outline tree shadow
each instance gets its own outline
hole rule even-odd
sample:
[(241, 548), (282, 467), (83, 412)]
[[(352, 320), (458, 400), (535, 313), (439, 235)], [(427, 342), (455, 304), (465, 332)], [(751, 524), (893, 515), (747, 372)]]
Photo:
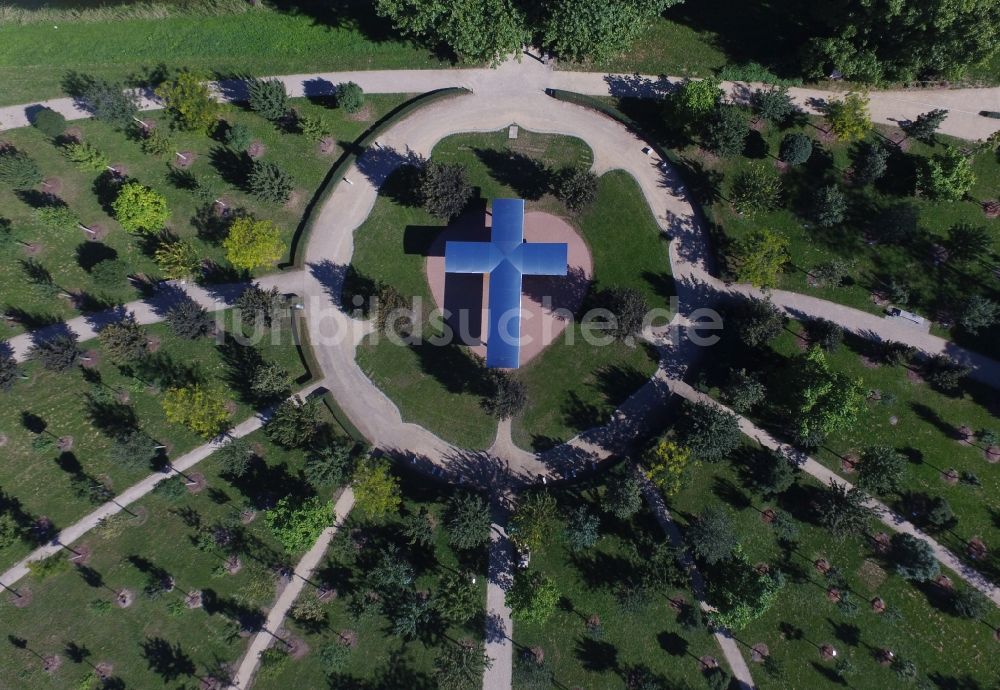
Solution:
[(90, 272), (95, 265), (105, 260), (112, 260), (118, 258), (118, 251), (101, 242), (81, 242), (77, 247), (75, 252), (78, 265), (85, 271)]
[(493, 149), (477, 148), (472, 150), (476, 156), (489, 170), (491, 177), (499, 183), (510, 187), (522, 198), (529, 200), (537, 200), (550, 190), (550, 180), (553, 174), (544, 163), (519, 152), (501, 151)]
[(142, 656), (146, 659), (149, 668), (166, 682), (171, 682), (179, 678), (193, 676), (196, 670), (194, 662), (182, 649), (179, 643), (172, 644), (159, 636), (146, 639), (140, 643)]
[(617, 648), (609, 642), (592, 638), (588, 636), (582, 636), (577, 639), (574, 655), (585, 670), (596, 673), (602, 673), (617, 670), (619, 665)]
[(210, 162), (224, 181), (242, 189), (245, 185), (252, 165), (252, 159), (244, 152), (235, 152), (225, 146), (216, 146), (211, 149), (209, 156)]

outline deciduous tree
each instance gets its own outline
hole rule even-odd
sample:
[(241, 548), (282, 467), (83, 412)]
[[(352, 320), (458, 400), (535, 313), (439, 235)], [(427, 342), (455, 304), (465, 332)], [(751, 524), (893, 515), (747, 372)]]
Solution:
[(870, 100), (867, 93), (849, 92), (843, 99), (829, 102), (826, 107), (825, 115), (834, 134), (843, 141), (857, 141), (863, 139), (872, 127), (870, 114), (868, 108)]
[(423, 168), (420, 174), (419, 189), (419, 197), (424, 208), (433, 215), (445, 219), (450, 219), (458, 215), (464, 210), (472, 195), (472, 187), (468, 180), (465, 166), (458, 164), (449, 164), (429, 161)]
[(926, 160), (919, 170), (918, 187), (923, 194), (934, 200), (958, 201), (965, 197), (976, 183), (976, 176), (972, 167), (972, 161), (953, 146), (948, 146), (943, 153)]
[(258, 220), (248, 216), (242, 216), (231, 223), (226, 239), (222, 242), (227, 254), (227, 260), (237, 268), (251, 271), (257, 268), (271, 265), (284, 255), (287, 246), (282, 240), (279, 228), (270, 220)]
[(173, 77), (165, 81), (156, 88), (156, 94), (164, 103), (165, 108), (172, 114), (176, 122), (182, 129), (207, 131), (215, 125), (221, 109), (209, 90), (204, 76), (188, 70), (182, 70)]
[(398, 479), (391, 473), (387, 463), (369, 457), (359, 463), (351, 480), (357, 506), (366, 515), (372, 519), (379, 519), (389, 514), (397, 511), (401, 501)]
[(112, 206), (116, 218), (121, 226), (128, 232), (157, 232), (162, 229), (169, 215), (166, 198), (161, 194), (137, 182), (128, 182), (122, 186)]
[(222, 431), (227, 424), (229, 416), (222, 394), (218, 391), (209, 389), (197, 384), (187, 386), (170, 388), (163, 394), (162, 405), (168, 421), (184, 425), (196, 433), (207, 438), (213, 437)]
[(858, 468), (858, 486), (868, 492), (879, 494), (886, 494), (899, 491), (902, 485), (906, 467), (906, 459), (891, 446), (883, 445), (876, 445), (866, 449), (862, 455)]
[(730, 199), (734, 208), (738, 213), (753, 217), (758, 213), (770, 211), (778, 205), (781, 195), (781, 181), (776, 171), (770, 166), (762, 162), (753, 162), (735, 176), (730, 192)]
[(506, 603), (511, 609), (511, 616), (514, 620), (526, 623), (543, 623), (552, 616), (561, 597), (556, 583), (539, 572), (520, 570), (515, 573), (513, 584), (506, 593)]
[(645, 454), (645, 476), (668, 497), (676, 495), (684, 484), (689, 466), (692, 466), (690, 450), (668, 438), (663, 438)]
[(733, 253), (732, 258), (737, 279), (742, 282), (748, 282), (757, 287), (772, 287), (777, 284), (784, 267), (790, 259), (788, 249), (790, 242), (786, 236), (778, 232), (765, 228), (760, 228), (751, 232), (743, 241), (738, 243)]
[(560, 58), (577, 61), (588, 59), (598, 62), (605, 62), (630, 47), (634, 41), (657, 17), (666, 7), (676, 4), (678, 0), (556, 0), (545, 5), (544, 18), (541, 25), (542, 43)]

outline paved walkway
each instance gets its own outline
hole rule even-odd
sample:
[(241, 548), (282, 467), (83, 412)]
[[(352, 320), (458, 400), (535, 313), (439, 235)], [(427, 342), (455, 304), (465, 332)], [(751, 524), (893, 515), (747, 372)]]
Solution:
[[(929, 89), (872, 91), (870, 109), (873, 121), (892, 126), (935, 108), (946, 108), (950, 114), (939, 130), (943, 133), (971, 140), (985, 139), (1000, 128), (1000, 121), (980, 116), (979, 111), (1000, 111), (1000, 87), (967, 89)], [(291, 96), (325, 96), (335, 93), (336, 83), (355, 81), (368, 93), (420, 93), (459, 85), (474, 91), (488, 90), (498, 82), (497, 74), (510, 69), (510, 61), (497, 69), (390, 70), (347, 71), (277, 76)], [(544, 87), (602, 96), (660, 97), (684, 79), (679, 77), (556, 71), (542, 65), (532, 57), (523, 57), (517, 71), (523, 74), (543, 72), (547, 75)], [(89, 117), (89, 112), (73, 99), (66, 97), (26, 104), (0, 107), (0, 131), (29, 125), (28, 113), (41, 105), (62, 113), (69, 120)], [(805, 110), (815, 114), (828, 99), (841, 97), (842, 93), (809, 88), (790, 88), (790, 95)], [(221, 100), (246, 101), (247, 95), (246, 84), (240, 81), (224, 81), (211, 86)], [(723, 85), (734, 100), (743, 100), (758, 84), (726, 81)], [(141, 110), (158, 109), (162, 107), (149, 90), (138, 90)]]
[(314, 544), (300, 560), (295, 567), (290, 581), (281, 592), (269, 612), (263, 627), (252, 640), (249, 647), (234, 676), (233, 683), (230, 687), (245, 690), (250, 687), (260, 662), (260, 654), (273, 644), (289, 611), (307, 583), (311, 584), (310, 578), (324, 556), (332, 539), (343, 524), (353, 507), (355, 501), (352, 488), (346, 487), (333, 507), (333, 525), (323, 530)]
[[(907, 533), (926, 541), (930, 546), (939, 562), (956, 573), (959, 577), (991, 599), (996, 605), (1000, 607), (1000, 589), (930, 536), (876, 499), (869, 499), (868, 505), (885, 525), (896, 532)], [(747, 436), (756, 440), (763, 446), (781, 453), (799, 464), (802, 470), (826, 486), (832, 481), (852, 489), (851, 484), (803, 452), (780, 441), (747, 419), (733, 412), (738, 419), (741, 431)], [(672, 392), (688, 400), (712, 403), (732, 413), (729, 409), (680, 380), (671, 380), (669, 386)]]
[[(101, 520), (115, 515), (153, 491), (160, 482), (170, 477), (186, 472), (231, 440), (244, 437), (261, 428), (269, 417), (270, 409), (236, 424), (226, 435), (216, 438), (171, 461), (168, 471), (151, 474), (59, 533), (50, 543), (37, 548), (0, 576), (0, 584), (10, 588), (29, 573), (28, 564), (51, 556), (71, 545), (97, 526)], [(307, 386), (294, 394), (304, 398), (323, 386), (323, 381), (318, 381)]]
[(493, 520), (489, 551), (485, 635), (486, 654), (490, 661), (489, 667), (484, 671), (483, 690), (510, 690), (512, 679), (513, 651), (511, 610), (506, 603), (506, 591), (511, 587), (515, 565), (515, 550), (506, 532), (508, 510), (497, 501), (492, 507)]
[[(683, 551), (682, 564), (690, 573), (693, 591), (698, 600), (699, 607), (706, 612), (714, 611), (704, 600), (705, 587), (703, 578), (694, 563), (679, 528), (673, 520), (662, 494), (645, 476), (636, 466), (632, 465), (629, 469), (640, 481), (645, 498), (660, 525), (673, 545)], [(742, 690), (748, 690), (755, 687), (749, 668), (739, 649), (737, 642), (727, 629), (716, 629), (713, 633), (733, 676)]]

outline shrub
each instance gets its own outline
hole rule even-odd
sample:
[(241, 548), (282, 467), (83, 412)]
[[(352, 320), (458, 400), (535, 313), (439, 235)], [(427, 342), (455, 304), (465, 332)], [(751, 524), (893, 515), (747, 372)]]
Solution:
[(880, 143), (873, 143), (867, 142), (862, 144), (853, 165), (853, 179), (863, 185), (872, 183), (884, 177), (888, 167), (888, 163), (891, 153), (888, 147)]
[(100, 171), (106, 169), (110, 164), (110, 160), (107, 155), (92, 145), (86, 142), (82, 142), (70, 141), (63, 147), (63, 151), (68, 160), (75, 164), (78, 169), (84, 171)]
[(424, 208), (433, 215), (440, 218), (450, 219), (458, 215), (464, 210), (472, 195), (472, 187), (468, 180), (465, 166), (458, 164), (447, 164), (431, 161), (425, 165), (420, 174), (419, 197)]
[(276, 79), (256, 79), (250, 79), (248, 84), (249, 100), (249, 105), (252, 111), (269, 120), (274, 121), (284, 116), (288, 107), (288, 96), (284, 84)]
[(271, 162), (254, 161), (248, 180), (248, 190), (260, 201), (276, 204), (282, 204), (289, 200), (293, 186), (293, 180), (287, 172), (276, 164)]
[(819, 227), (829, 228), (843, 222), (847, 209), (847, 201), (843, 193), (837, 185), (828, 185), (815, 190), (812, 200), (812, 216)]
[(319, 421), (318, 399), (314, 398), (302, 401), (297, 395), (281, 403), (265, 426), (265, 432), (272, 441), (286, 448), (306, 447), (318, 431)]
[(240, 123), (233, 123), (228, 125), (223, 138), (226, 145), (232, 149), (238, 151), (245, 151), (251, 144), (253, 140), (253, 135), (249, 128)]
[(598, 187), (598, 178), (590, 170), (582, 168), (564, 167), (556, 176), (553, 188), (554, 193), (570, 210), (578, 211), (592, 204), (596, 198)]
[(128, 128), (133, 122), (132, 118), (138, 113), (138, 100), (134, 92), (126, 89), (123, 83), (89, 77), (84, 79), (84, 83), (78, 95), (86, 104), (88, 109), (96, 119), (106, 122), (120, 130)]
[(274, 508), (266, 510), (264, 514), (265, 522), (285, 549), (293, 553), (303, 551), (312, 546), (324, 528), (332, 524), (334, 517), (332, 504), (317, 497), (308, 498), (297, 504), (293, 503), (293, 497), (285, 496), (278, 501)]
[(79, 349), (77, 335), (69, 333), (38, 341), (32, 347), (30, 353), (32, 358), (38, 360), (45, 369), (56, 372), (64, 372), (71, 368), (77, 361), (81, 354)]
[(201, 259), (197, 251), (190, 242), (183, 240), (162, 242), (154, 252), (154, 259), (165, 277), (169, 279), (184, 279), (196, 273), (200, 266)]
[(143, 329), (135, 320), (134, 314), (130, 312), (125, 318), (107, 325), (101, 329), (98, 335), (103, 348), (115, 362), (123, 363), (135, 360), (144, 355), (146, 351), (146, 335)]
[(173, 142), (169, 134), (161, 128), (154, 128), (143, 137), (140, 144), (142, 151), (148, 155), (159, 156), (165, 155), (170, 152), (173, 147)]
[(62, 135), (65, 131), (67, 124), (66, 118), (61, 114), (47, 107), (38, 110), (33, 114), (31, 124), (42, 133), (52, 139), (54, 139)]
[(779, 150), (779, 156), (781, 160), (790, 165), (795, 166), (805, 163), (811, 156), (813, 149), (813, 140), (803, 133), (793, 133), (787, 135), (782, 139)]
[(696, 555), (710, 565), (714, 565), (730, 557), (739, 543), (729, 515), (721, 509), (713, 507), (708, 507), (703, 510), (696, 520), (692, 522), (687, 531), (687, 539)]
[(944, 354), (937, 354), (925, 363), (923, 374), (926, 380), (933, 386), (945, 392), (953, 392), (957, 390), (965, 377), (971, 371), (970, 367), (959, 363)]
[(166, 199), (163, 195), (136, 182), (129, 182), (122, 186), (112, 206), (116, 218), (121, 226), (128, 232), (156, 232), (162, 229), (169, 215)]
[(918, 185), (920, 191), (931, 199), (951, 201), (960, 201), (970, 192), (976, 181), (976, 176), (972, 167), (972, 161), (953, 146), (948, 146), (943, 153), (926, 160), (920, 170)]
[(221, 106), (213, 97), (201, 75), (184, 69), (171, 79), (164, 82), (156, 89), (156, 95), (163, 101), (166, 108), (173, 116), (181, 128), (192, 131), (197, 130), (208, 131), (216, 122)]
[(345, 82), (337, 85), (335, 90), (337, 106), (349, 113), (354, 113), (359, 111), (364, 105), (364, 94), (362, 88), (357, 84), (353, 82)]
[(257, 220), (249, 216), (243, 216), (238, 218), (231, 224), (223, 245), (227, 253), (227, 260), (236, 268), (250, 270), (273, 264), (284, 254), (286, 246), (281, 237), (279, 228), (268, 220)]
[(708, 149), (719, 156), (729, 157), (738, 155), (743, 151), (750, 128), (746, 117), (740, 109), (734, 106), (719, 105), (706, 125), (703, 137), (703, 142)]
[(862, 139), (872, 127), (871, 117), (868, 110), (869, 100), (868, 95), (850, 91), (842, 100), (829, 102), (826, 111), (826, 117), (830, 124), (831, 129), (838, 138), (845, 141), (856, 141)]
[(162, 406), (169, 422), (181, 424), (204, 437), (210, 438), (221, 432), (226, 426), (229, 416), (221, 392), (207, 389), (200, 385), (195, 384), (179, 388), (170, 388), (163, 395)]
[(43, 176), (34, 160), (26, 154), (13, 148), (8, 148), (0, 151), (0, 182), (15, 190), (29, 189), (42, 182)]
[(34, 214), (37, 221), (42, 226), (52, 230), (63, 231), (76, 229), (79, 220), (75, 213), (67, 206), (59, 205), (55, 206), (46, 206), (36, 209)]
[(211, 332), (213, 328), (213, 319), (206, 310), (190, 298), (185, 298), (169, 309), (165, 317), (166, 322), (174, 334), (182, 338), (193, 339), (204, 336)]
[(780, 124), (789, 118), (797, 109), (788, 93), (788, 88), (782, 86), (755, 90), (751, 97), (751, 106), (756, 114), (763, 119), (776, 124)]
[(773, 209), (778, 205), (781, 193), (781, 181), (776, 171), (765, 163), (761, 162), (753, 162), (747, 168), (736, 175), (732, 187), (730, 197), (733, 205), (738, 213), (753, 216), (760, 212), (765, 212)]
[(937, 576), (940, 571), (940, 565), (931, 548), (927, 542), (907, 533), (895, 533), (891, 539), (892, 555), (896, 571), (900, 576), (906, 579), (920, 582), (930, 580)]

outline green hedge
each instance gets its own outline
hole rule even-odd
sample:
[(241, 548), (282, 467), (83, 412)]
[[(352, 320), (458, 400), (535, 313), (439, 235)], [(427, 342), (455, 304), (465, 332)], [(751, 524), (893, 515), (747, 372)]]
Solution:
[(283, 269), (297, 269), (302, 267), (305, 247), (319, 215), (319, 211), (357, 158), (383, 132), (418, 109), (435, 102), (470, 92), (466, 89), (459, 87), (452, 87), (424, 93), (396, 107), (367, 129), (350, 147), (330, 170), (306, 207), (303, 218), (292, 239), (290, 254), (292, 261), (279, 267)]

